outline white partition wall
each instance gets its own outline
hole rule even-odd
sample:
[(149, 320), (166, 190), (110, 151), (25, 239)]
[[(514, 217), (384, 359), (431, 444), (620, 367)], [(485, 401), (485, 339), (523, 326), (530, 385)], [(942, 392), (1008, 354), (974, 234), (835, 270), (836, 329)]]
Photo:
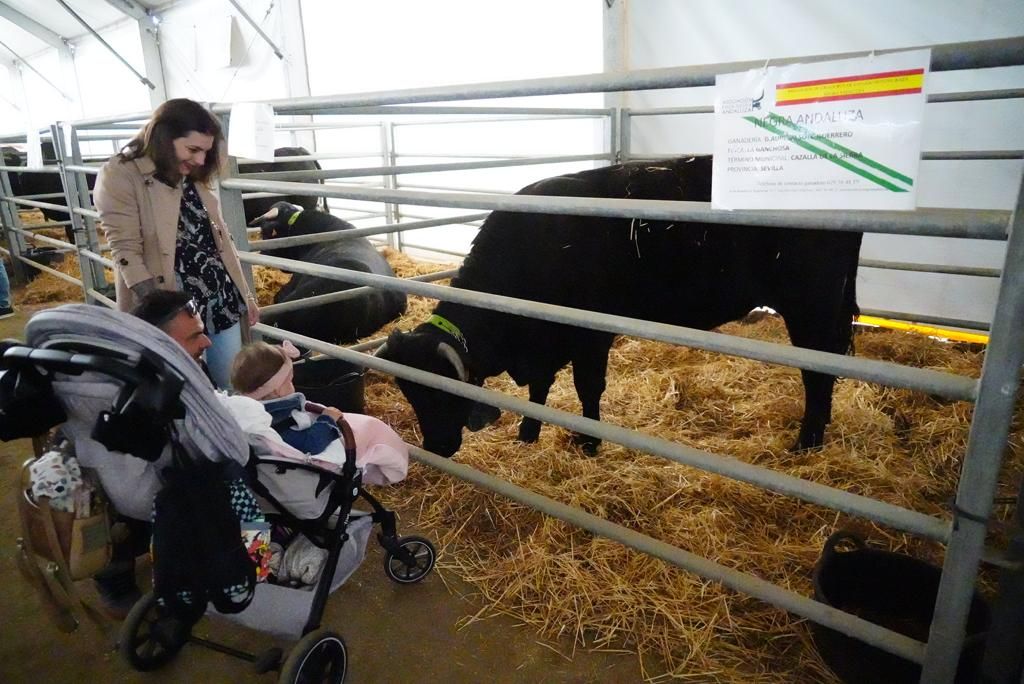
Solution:
[[(609, 9), (611, 30), (622, 34), (608, 39), (615, 52), (613, 63), (628, 69), (652, 68), (876, 50), (1009, 37), (1024, 34), (1024, 4), (1018, 0), (959, 2), (955, 0), (869, 0), (853, 3), (776, 0), (756, 3), (742, 0), (690, 0), (684, 3), (655, 0), (629, 0)], [(862, 267), (858, 280), (858, 298), (863, 309), (909, 312), (969, 321), (990, 322), (996, 298), (997, 279), (969, 276), (922, 274)], [(922, 150), (995, 151), (1024, 150), (1024, 101), (1018, 100), (936, 103), (927, 105)], [(918, 206), (1011, 209), (1015, 203), (1022, 162), (1018, 159), (922, 160)], [(1003, 243), (894, 236), (867, 235), (862, 250), (863, 259), (999, 268), (1003, 261)], [(630, 131), (630, 153), (637, 156), (711, 152), (713, 114), (636, 117)], [(1024, 87), (1024, 67), (1004, 68), (929, 74), (926, 84), (927, 93)], [(713, 104), (713, 87), (694, 89), (641, 91), (609, 96), (609, 101), (637, 109)]]

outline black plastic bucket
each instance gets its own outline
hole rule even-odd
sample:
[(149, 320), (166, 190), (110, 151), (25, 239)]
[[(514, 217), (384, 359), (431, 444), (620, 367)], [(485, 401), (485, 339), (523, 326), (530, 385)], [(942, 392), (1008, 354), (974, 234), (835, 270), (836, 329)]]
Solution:
[[(903, 554), (868, 548), (862, 538), (850, 532), (841, 531), (834, 534), (826, 541), (813, 575), (815, 598), (828, 605), (923, 642), (927, 641), (942, 569), (923, 561)], [(876, 682), (918, 684), (921, 673), (920, 665), (818, 624), (811, 623), (814, 642), (824, 661), (841, 680), (850, 684)], [(972, 600), (967, 627), (967, 633), (955, 682), (975, 682), (979, 679), (985, 634), (991, 621), (989, 607), (976, 593)], [(851, 545), (853, 550), (841, 551), (839, 545)]]
[(293, 383), (297, 391), (303, 393), (309, 401), (335, 407), (344, 412), (357, 413), (364, 413), (365, 406), (364, 397), (364, 379), (365, 369), (342, 360), (330, 358), (318, 360), (302, 360), (295, 363)]

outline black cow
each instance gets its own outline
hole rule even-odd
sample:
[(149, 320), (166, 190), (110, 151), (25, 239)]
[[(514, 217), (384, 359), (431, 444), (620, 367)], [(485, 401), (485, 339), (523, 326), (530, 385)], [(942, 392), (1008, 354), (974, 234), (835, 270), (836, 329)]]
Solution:
[[(758, 306), (769, 306), (783, 316), (794, 345), (843, 354), (851, 349), (860, 233), (551, 215), (495, 211), (487, 218), (451, 286), (706, 330), (742, 317)], [(529, 385), (529, 400), (543, 405), (556, 373), (570, 362), (584, 417), (598, 419), (612, 334), (563, 325), (442, 301), (431, 320), (404, 334), (394, 331), (378, 354), (384, 358), (478, 385), (486, 378), (506, 372), (520, 385)], [(712, 162), (710, 156), (617, 165), (542, 180), (521, 190), (519, 194), (708, 202), (710, 198)], [(449, 457), (461, 446), (461, 430), (470, 418), (471, 401), (400, 379), (398, 383), (415, 410), (427, 449)], [(806, 405), (796, 449), (819, 447), (830, 418), (833, 376), (803, 371)], [(529, 443), (539, 438), (540, 423), (524, 417), (518, 438)], [(575, 441), (592, 454), (600, 440), (577, 434)]]
[[(359, 297), (285, 313), (276, 318), (276, 324), (285, 329), (334, 343), (347, 343), (372, 333), (405, 312), (406, 306), (405, 293), (374, 289)], [(272, 251), (275, 256), (381, 275), (394, 276), (394, 272), (384, 258), (364, 237), (292, 247)], [(259, 225), (263, 239), (280, 238), (354, 228), (351, 224), (325, 212), (304, 210), (286, 202), (279, 201), (264, 215), (253, 221), (253, 225)], [(329, 279), (296, 273), (275, 297), (274, 302), (281, 303), (323, 294), (351, 289), (357, 285)]]
[[(314, 196), (288, 195), (286, 196), (244, 199), (243, 203), (246, 223), (252, 225), (253, 221), (269, 212), (277, 202), (285, 202), (311, 210), (317, 208), (318, 198)], [(263, 172), (321, 170), (320, 164), (314, 160), (308, 161), (295, 161), (247, 163), (240, 166), (240, 172), (244, 174)], [(310, 154), (304, 147), (284, 147), (275, 149), (274, 156), (279, 157), (301, 156)], [(322, 184), (322, 180), (317, 181)]]

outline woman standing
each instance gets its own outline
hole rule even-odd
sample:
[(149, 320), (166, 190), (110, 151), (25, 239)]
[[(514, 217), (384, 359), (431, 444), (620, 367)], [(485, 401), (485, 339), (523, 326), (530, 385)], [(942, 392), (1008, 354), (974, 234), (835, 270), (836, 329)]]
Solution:
[(241, 344), (241, 320), (244, 315), (252, 326), (259, 318), (258, 307), (243, 275), (235, 246), (220, 211), (219, 203), (209, 184), (220, 171), (224, 139), (218, 120), (199, 103), (184, 98), (168, 100), (157, 108), (143, 129), (116, 155), (106, 162), (99, 174), (93, 197), (115, 262), (117, 308), (129, 312), (139, 298), (156, 289), (181, 290), (193, 297), (213, 345), (206, 351), (207, 363), (217, 385), (228, 389), (231, 363)]

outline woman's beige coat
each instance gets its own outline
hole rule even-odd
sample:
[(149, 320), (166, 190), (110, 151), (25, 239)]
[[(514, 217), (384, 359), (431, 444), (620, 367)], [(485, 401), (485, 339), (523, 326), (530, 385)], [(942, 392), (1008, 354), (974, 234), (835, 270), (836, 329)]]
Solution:
[[(152, 277), (157, 288), (171, 290), (176, 289), (174, 265), (182, 188), (169, 186), (154, 177), (155, 165), (147, 156), (126, 162), (115, 156), (106, 162), (99, 173), (93, 196), (115, 265), (117, 309), (130, 312), (136, 302), (131, 287)], [(228, 273), (248, 304), (251, 297), (249, 287), (243, 275), (236, 248), (220, 211), (218, 199), (210, 189), (200, 183), (195, 184), (210, 218), (214, 240)]]

